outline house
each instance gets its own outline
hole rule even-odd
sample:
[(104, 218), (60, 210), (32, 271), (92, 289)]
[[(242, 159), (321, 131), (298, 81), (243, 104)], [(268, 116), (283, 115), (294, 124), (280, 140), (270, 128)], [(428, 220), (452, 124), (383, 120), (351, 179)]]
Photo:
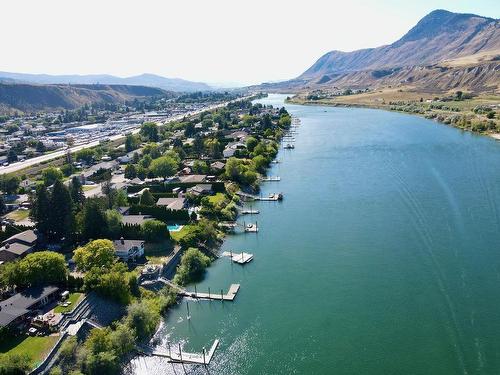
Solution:
[(147, 220), (152, 220), (152, 217), (149, 215), (124, 215), (126, 216), (122, 216), (122, 224), (125, 225), (140, 225), (144, 224)]
[(38, 315), (38, 311), (57, 299), (59, 295), (59, 288), (52, 286), (47, 286), (43, 287), (32, 287), (5, 300), (0, 302), (0, 327), (17, 327), (23, 324), (30, 316)]
[(127, 207), (123, 206), (125, 207), (118, 207), (117, 210), (121, 215), (128, 215), (130, 208), (131, 207)]
[(229, 148), (225, 148), (223, 151), (223, 157), (225, 158), (229, 158), (235, 155), (236, 149)]
[(185, 198), (183, 197), (178, 197), (174, 198), (159, 198), (157, 202), (156, 203), (157, 206), (163, 206), (171, 210), (181, 210), (185, 208), (187, 202)]
[(189, 175), (181, 176), (180, 175), (179, 180), (182, 183), (194, 183), (198, 184), (206, 181), (206, 175), (202, 175), (193, 174)]
[(34, 250), (37, 244), (38, 235), (32, 230), (27, 230), (10, 237), (2, 242), (2, 246), (0, 248), (0, 261), (9, 262), (19, 258), (23, 258)]
[(145, 244), (143, 240), (125, 240), (123, 237), (118, 240), (112, 241), (115, 249), (115, 255), (120, 258), (120, 260), (127, 262), (131, 260), (135, 261), (136, 260), (144, 256), (144, 244)]
[(211, 195), (213, 191), (212, 190), (212, 185), (210, 184), (198, 184), (193, 187), (188, 189), (187, 192), (196, 196), (203, 195)]
[(220, 171), (224, 169), (225, 165), (225, 163), (218, 161), (216, 161), (212, 163), (211, 162), (210, 166), (213, 170)]

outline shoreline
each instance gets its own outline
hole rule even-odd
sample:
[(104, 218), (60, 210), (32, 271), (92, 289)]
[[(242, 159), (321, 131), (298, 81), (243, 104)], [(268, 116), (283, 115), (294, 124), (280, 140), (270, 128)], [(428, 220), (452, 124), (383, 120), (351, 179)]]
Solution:
[(293, 97), (289, 100), (285, 99), (285, 103), (294, 105), (315, 106), (335, 107), (346, 108), (355, 108), (374, 109), (416, 116), (445, 125), (450, 126), (456, 129), (478, 135), (487, 136), (496, 140), (500, 141), (500, 132), (496, 133), (480, 132), (457, 126), (451, 123), (447, 123), (436, 118), (428, 118), (424, 114), (404, 111), (391, 109), (387, 106), (383, 105), (372, 105), (361, 103), (336, 103), (316, 101), (294, 101)]

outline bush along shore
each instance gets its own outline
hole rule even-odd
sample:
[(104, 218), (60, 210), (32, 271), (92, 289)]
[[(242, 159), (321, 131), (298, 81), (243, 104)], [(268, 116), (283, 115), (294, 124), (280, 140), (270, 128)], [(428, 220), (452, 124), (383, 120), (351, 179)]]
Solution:
[[(277, 155), (280, 141), (291, 125), (291, 117), (284, 108), (273, 108), (242, 100), (211, 111), (160, 126), (154, 123), (144, 123), (139, 134), (127, 136), (124, 152), (128, 153), (128, 160), (121, 168), (125, 173), (126, 189), (120, 188), (113, 182), (113, 174), (97, 169), (95, 175), (102, 182), (99, 196), (86, 196), (80, 178), (73, 176), (65, 177), (58, 167), (50, 167), (42, 175), (30, 197), (30, 218), (35, 223), (40, 247), (52, 250), (35, 252), (20, 260), (11, 261), (0, 266), (0, 286), (3, 291), (21, 291), (29, 287), (52, 285), (78, 293), (92, 293), (109, 302), (123, 307), (125, 314), (108, 326), (91, 329), (88, 335), (66, 338), (57, 352), (51, 374), (116, 374), (143, 343), (147, 344), (157, 330), (162, 317), (177, 300), (177, 293), (169, 287), (154, 291), (143, 288), (140, 282), (145, 262), (166, 261), (178, 247), (182, 254), (173, 282), (181, 286), (201, 280), (223, 240), (225, 233), (221, 222), (236, 221), (241, 205), (239, 192), (255, 193), (259, 191), (259, 182)], [(30, 358), (10, 352), (0, 356), (0, 373), (23, 373), (28, 371)], [(92, 162), (94, 150), (72, 156), (79, 162)]]
[(363, 91), (354, 92), (350, 89), (334, 95), (320, 91), (308, 94), (301, 94), (287, 98), (286, 102), (305, 105), (320, 105), (344, 107), (353, 107), (381, 109), (417, 115), (465, 130), (490, 136), (500, 139), (500, 108), (498, 104), (500, 97), (496, 95), (478, 95), (460, 91), (448, 94), (439, 95), (399, 90)]

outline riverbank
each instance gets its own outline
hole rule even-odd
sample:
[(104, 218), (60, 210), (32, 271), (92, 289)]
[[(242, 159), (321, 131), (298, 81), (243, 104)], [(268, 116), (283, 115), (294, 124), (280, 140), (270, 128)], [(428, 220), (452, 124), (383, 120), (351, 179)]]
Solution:
[(291, 104), (355, 108), (369, 108), (416, 115), (464, 130), (500, 139), (500, 95), (481, 95), (476, 97), (457, 100), (447, 97), (439, 97), (433, 94), (391, 89), (385, 89), (376, 91), (329, 97), (325, 94), (311, 95), (297, 94), (286, 101)]

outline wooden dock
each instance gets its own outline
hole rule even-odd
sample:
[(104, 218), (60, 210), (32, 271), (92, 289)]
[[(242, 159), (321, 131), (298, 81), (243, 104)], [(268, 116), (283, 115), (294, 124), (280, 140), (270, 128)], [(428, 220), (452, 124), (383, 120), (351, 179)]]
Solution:
[(257, 196), (257, 197), (253, 198), (258, 201), (279, 201), (283, 199), (283, 194), (281, 193), (273, 193), (266, 197)]
[(167, 279), (161, 277), (157, 280), (173, 288), (177, 293), (177, 294), (182, 296), (200, 299), (214, 300), (229, 301), (234, 301), (236, 295), (240, 288), (240, 284), (231, 284), (228, 292), (225, 295), (221, 289), (220, 292), (212, 292), (209, 287), (208, 293), (201, 292), (197, 292), (195, 286), (195, 291), (189, 291), (175, 284), (171, 281)]
[(253, 259), (253, 254), (242, 252), (230, 252), (226, 251), (222, 253), (222, 256), (226, 256), (230, 258), (233, 262), (243, 265), (248, 263), (252, 261)]
[(178, 363), (192, 364), (203, 365), (209, 365), (219, 344), (219, 340), (217, 338), (213, 343), (207, 354), (204, 348), (202, 353), (194, 353), (182, 352), (179, 345), (179, 350), (177, 353), (172, 351), (172, 350), (169, 346), (168, 351), (160, 350), (144, 351), (146, 355), (163, 357), (169, 359), (169, 362)]
[(193, 298), (210, 300), (229, 301), (234, 301), (239, 290), (241, 284), (232, 284), (229, 289), (229, 291), (225, 294), (223, 294), (222, 290), (219, 292), (213, 292), (209, 289), (208, 293), (194, 291), (186, 291), (180, 295)]

